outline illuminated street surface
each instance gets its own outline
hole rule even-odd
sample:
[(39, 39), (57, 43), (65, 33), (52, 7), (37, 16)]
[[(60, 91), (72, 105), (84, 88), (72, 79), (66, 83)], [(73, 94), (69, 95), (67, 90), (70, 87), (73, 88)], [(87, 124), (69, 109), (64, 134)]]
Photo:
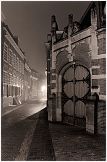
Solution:
[(36, 102), (33, 101), (31, 102), (25, 103), (25, 104), (14, 110), (8, 114), (5, 115), (2, 119), (2, 123), (3, 127), (5, 125), (9, 126), (13, 125), (18, 122), (25, 119), (30, 116), (38, 112), (44, 108), (46, 107), (46, 101), (42, 101), (38, 103), (39, 102), (34, 101)]
[[(36, 102), (38, 101), (33, 101), (24, 104), (18, 108), (11, 112), (3, 116), (2, 118), (1, 139), (1, 156), (3, 161), (14, 160), (20, 159), (19, 155), (22, 156), (21, 160), (25, 160), (26, 155), (27, 156), (29, 145), (30, 147), (31, 140), (35, 129), (38, 116), (38, 112), (46, 107), (46, 101)], [(22, 151), (23, 147), (27, 148), (23, 150), (27, 150), (24, 152)], [(30, 119), (31, 116), (35, 116), (35, 117)], [(22, 154), (20, 155), (19, 151), (20, 152), (21, 150)]]

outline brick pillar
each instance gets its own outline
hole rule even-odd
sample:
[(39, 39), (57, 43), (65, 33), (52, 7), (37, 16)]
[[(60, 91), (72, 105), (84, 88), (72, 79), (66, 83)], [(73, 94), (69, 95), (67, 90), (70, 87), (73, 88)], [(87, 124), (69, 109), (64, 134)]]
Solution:
[(105, 134), (106, 132), (106, 102), (102, 100), (101, 99), (98, 103), (98, 107), (97, 120), (97, 130), (99, 134)]
[(52, 45), (52, 39), (51, 34), (48, 34), (47, 38), (47, 42), (45, 44), (46, 48), (47, 62), (47, 104), (48, 116), (48, 120), (51, 121), (52, 121), (52, 104), (51, 89), (51, 66), (52, 62), (51, 64), (52, 60), (51, 61), (52, 55), (51, 57), (52, 53), (52, 49), (51, 51)]
[(98, 57), (98, 48), (97, 35), (97, 31), (96, 33), (97, 27), (97, 18), (96, 9), (95, 7), (91, 9), (91, 92), (92, 94), (96, 93), (99, 94), (99, 89), (98, 80), (96, 76), (97, 74), (98, 76), (99, 70), (100, 66), (99, 68)]
[(57, 77), (58, 81), (57, 79), (58, 87), (57, 86), (58, 90), (57, 95), (57, 99), (56, 112), (56, 121), (57, 121), (61, 122), (62, 120), (62, 97), (61, 99), (62, 91), (62, 75), (58, 75), (58, 79)]
[(70, 61), (73, 61), (72, 51), (71, 44), (71, 35), (73, 32), (73, 14), (69, 14), (71, 15), (68, 15), (68, 56), (70, 59)]
[(51, 121), (52, 121), (52, 99), (51, 95), (48, 99), (47, 107), (48, 113), (48, 120)]
[(87, 101), (86, 108), (86, 132), (93, 134), (97, 133), (97, 117), (98, 103), (98, 95), (96, 94), (92, 96), (89, 96)]
[(106, 29), (104, 28), (97, 30), (98, 47), (98, 55), (99, 59), (98, 62), (100, 67), (99, 72), (100, 78), (99, 76), (98, 82), (100, 89), (99, 95), (101, 100), (104, 99), (102, 100), (106, 100)]

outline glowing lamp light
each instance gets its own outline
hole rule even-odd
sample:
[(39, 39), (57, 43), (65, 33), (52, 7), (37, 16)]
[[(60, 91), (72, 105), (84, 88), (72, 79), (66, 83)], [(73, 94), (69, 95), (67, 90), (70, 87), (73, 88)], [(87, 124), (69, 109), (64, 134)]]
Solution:
[(46, 90), (46, 86), (42, 86), (41, 89), (42, 93), (43, 92)]

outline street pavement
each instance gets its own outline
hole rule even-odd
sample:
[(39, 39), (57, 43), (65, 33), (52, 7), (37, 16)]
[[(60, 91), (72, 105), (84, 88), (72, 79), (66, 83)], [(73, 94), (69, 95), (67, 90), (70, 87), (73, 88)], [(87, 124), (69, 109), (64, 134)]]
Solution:
[(14, 124), (19, 122), (20, 121), (21, 121), (34, 114), (38, 112), (44, 108), (45, 106), (46, 108), (46, 101), (39, 101), (41, 102), (35, 101), (29, 101), (27, 102), (22, 105), (18, 105), (14, 110), (14, 107), (12, 112), (12, 110), (8, 112), (11, 112), (9, 114), (7, 111), (7, 114), (6, 112), (4, 116), (3, 114), (2, 121), (2, 125), (5, 126), (7, 125), (8, 127), (14, 125)]
[(48, 122), (46, 105), (43, 101), (38, 103), (36, 101), (35, 101), (28, 102), (15, 110), (2, 117), (1, 140), (1, 160), (4, 161), (44, 161), (42, 160), (49, 161), (82, 161), (104, 161), (105, 159), (106, 143), (105, 136), (93, 135), (87, 134), (84, 130), (75, 127), (62, 124)]
[[(46, 107), (46, 102), (42, 102), (32, 101), (34, 102), (29, 102), (25, 104), (24, 104), (3, 116), (1, 120), (1, 159), (4, 161), (11, 161), (19, 158), (19, 152), (23, 149), (23, 155), (20, 155), (21, 156), (23, 156), (24, 157), (20, 160), (25, 160), (29, 149), (32, 138), (36, 125), (37, 121), (39, 117), (39, 112)], [(31, 116), (35, 115), (35, 119), (29, 119), (29, 117), (33, 117)], [(29, 144), (28, 146), (28, 142), (29, 140)]]

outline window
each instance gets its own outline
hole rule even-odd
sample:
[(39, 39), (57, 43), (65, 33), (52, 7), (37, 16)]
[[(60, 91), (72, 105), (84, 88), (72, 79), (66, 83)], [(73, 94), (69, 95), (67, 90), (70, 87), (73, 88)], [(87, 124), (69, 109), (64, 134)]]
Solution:
[(17, 63), (16, 59), (16, 55), (14, 53), (14, 67), (16, 70), (16, 61)]
[(21, 73), (24, 74), (24, 64), (25, 63), (21, 62)]
[(17, 79), (16, 84), (19, 85), (19, 77), (17, 75)]
[(9, 49), (8, 58), (9, 65), (10, 63), (12, 66), (12, 56), (13, 54), (11, 49)]
[(13, 94), (11, 95), (15, 96), (15, 86), (13, 86), (12, 91)]
[(12, 54), (12, 64), (15, 69), (15, 61), (16, 57), (15, 54)]
[(10, 73), (8, 77), (9, 81), (8, 79), (10, 85), (11, 83), (11, 77)]
[(13, 84), (13, 77), (11, 73), (10, 78), (10, 82), (12, 86)]
[(12, 92), (12, 86), (10, 85), (8, 85), (8, 96), (12, 96), (13, 95)]
[(3, 97), (7, 97), (7, 85), (5, 84), (3, 84)]
[(17, 78), (18, 77), (14, 76), (14, 83), (16, 86), (17, 82)]
[(17, 56), (16, 59), (16, 69), (18, 72), (18, 61), (19, 61)]
[(7, 83), (8, 85), (8, 73), (4, 72), (3, 73), (3, 83)]
[(21, 79), (21, 86), (23, 89), (23, 83), (24, 85), (23, 79)]
[(20, 61), (18, 57), (17, 58), (17, 70), (20, 71)]
[(18, 87), (18, 94), (20, 97), (20, 87)]
[(19, 95), (18, 94), (18, 87), (15, 87), (15, 96)]
[(3, 56), (4, 60), (8, 61), (8, 47), (6, 43), (4, 43)]
[(22, 73), (22, 61), (20, 59), (20, 73)]

